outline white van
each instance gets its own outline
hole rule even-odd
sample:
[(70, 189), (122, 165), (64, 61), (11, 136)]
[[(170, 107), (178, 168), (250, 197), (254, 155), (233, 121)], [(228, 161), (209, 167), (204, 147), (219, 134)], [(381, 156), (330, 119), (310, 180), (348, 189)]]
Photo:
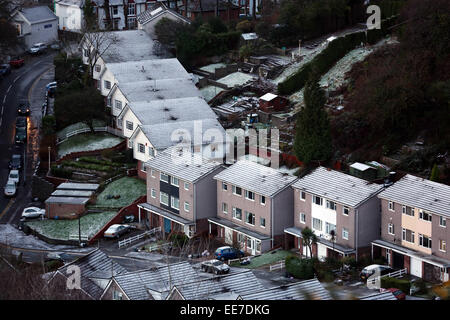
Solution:
[(384, 275), (394, 271), (390, 266), (373, 264), (373, 265), (366, 266), (361, 272), (360, 275), (360, 279), (363, 281), (367, 281), (367, 279), (378, 271), (379, 275)]

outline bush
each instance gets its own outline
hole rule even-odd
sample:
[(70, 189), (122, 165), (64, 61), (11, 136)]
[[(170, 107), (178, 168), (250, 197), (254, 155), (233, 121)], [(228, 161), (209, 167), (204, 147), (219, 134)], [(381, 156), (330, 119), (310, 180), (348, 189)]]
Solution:
[(351, 256), (349, 256), (342, 258), (341, 261), (343, 265), (346, 265), (350, 267), (350, 269), (355, 269), (357, 267), (357, 263), (355, 257)]
[(314, 259), (301, 259), (297, 257), (293, 256), (289, 256), (285, 259), (286, 271), (293, 276), (298, 279), (303, 279), (305, 280), (314, 278)]
[(111, 166), (120, 167), (123, 165), (120, 163), (118, 163), (107, 160), (100, 160), (93, 157), (80, 157), (78, 160), (78, 161), (83, 162), (97, 164), (107, 166)]
[(385, 277), (381, 278), (381, 287), (384, 288), (395, 288), (399, 289), (405, 293), (405, 294), (409, 294), (411, 285), (411, 282), (408, 280), (400, 279), (389, 277)]
[(73, 171), (69, 169), (61, 167), (54, 165), (55, 166), (51, 166), (51, 172), (53, 176), (63, 178), (69, 179), (72, 177)]
[(172, 233), (169, 238), (169, 239), (173, 244), (176, 247), (182, 248), (183, 246), (189, 242), (189, 238), (183, 233)]
[(52, 115), (47, 115), (42, 118), (42, 127), (44, 135), (49, 136), (47, 135), (51, 135), (55, 133), (56, 123), (55, 117)]
[(241, 32), (244, 33), (248, 33), (253, 31), (253, 26), (251, 22), (247, 20), (244, 20), (240, 22), (236, 25), (236, 30)]

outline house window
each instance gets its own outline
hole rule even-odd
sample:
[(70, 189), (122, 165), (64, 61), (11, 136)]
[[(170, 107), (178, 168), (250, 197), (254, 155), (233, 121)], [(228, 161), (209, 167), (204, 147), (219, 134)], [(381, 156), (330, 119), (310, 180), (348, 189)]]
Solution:
[(160, 175), (160, 181), (162, 181), (166, 183), (169, 183), (169, 177), (168, 175), (161, 172)]
[(115, 108), (119, 110), (123, 109), (122, 108), (122, 102), (118, 100), (115, 100)]
[(184, 210), (187, 212), (189, 212), (189, 202), (185, 201), (184, 204)]
[(233, 194), (241, 196), (242, 194), (242, 189), (239, 187), (233, 185), (232, 188), (232, 190)]
[(304, 213), (300, 213), (300, 222), (304, 224), (306, 223), (306, 214)]
[(348, 229), (344, 228), (342, 228), (342, 238), (346, 240), (348, 240), (349, 236), (349, 234)]
[(242, 210), (239, 208), (237, 208), (233, 207), (233, 218), (240, 220), (242, 220)]
[(135, 4), (133, 4), (129, 3), (128, 6), (128, 15), (135, 15), (136, 13), (136, 11)]
[(389, 223), (388, 226), (388, 234), (395, 235), (394, 230), (394, 225), (391, 223)]
[(222, 212), (226, 214), (228, 214), (228, 207), (227, 203), (222, 203)]
[(106, 80), (104, 80), (104, 87), (109, 90), (110, 88), (111, 90), (111, 82)]
[(313, 196), (313, 203), (317, 205), (322, 206), (323, 200), (322, 198), (317, 196)]
[(408, 215), (410, 216), (414, 216), (414, 208), (413, 208), (406, 206), (402, 206), (402, 214)]
[(253, 213), (249, 212), (246, 211), (245, 214), (246, 218), (245, 222), (251, 225), (255, 225), (255, 215)]
[(420, 210), (419, 213), (419, 217), (421, 220), (430, 221), (431, 223), (432, 219), (432, 215), (431, 214), (426, 212), (422, 210)]
[(122, 297), (122, 293), (118, 291), (114, 290), (113, 293), (113, 300), (120, 300), (124, 299)]
[(144, 144), (138, 143), (138, 151), (141, 153), (145, 153), (145, 148)]
[(326, 207), (329, 209), (336, 211), (336, 203), (332, 201), (327, 200), (326, 203)]
[(155, 178), (155, 170), (153, 169), (151, 169), (151, 177)]
[[(111, 107), (112, 105), (112, 99), (113, 98), (109, 97), (107, 99), (107, 106)], [(98, 81), (99, 86), (98, 89), (100, 89), (100, 81)]]
[(261, 205), (265, 205), (266, 204), (266, 200), (265, 196), (260, 195), (260, 203)]
[(315, 218), (313, 218), (313, 229), (320, 231), (322, 231), (322, 220)]
[(242, 233), (238, 233), (238, 241), (239, 243), (243, 243), (244, 241), (244, 235)]
[(402, 240), (407, 242), (414, 243), (414, 232), (410, 230), (403, 228), (402, 229)]
[(445, 228), (446, 226), (446, 218), (445, 218), (442, 216), (440, 216), (439, 226), (440, 224), (440, 226)]
[(439, 243), (439, 250), (445, 252), (446, 252), (446, 241), (444, 240), (440, 240)]
[(394, 202), (390, 201), (388, 203), (388, 209), (391, 211), (395, 211), (395, 209)]
[(84, 52), (84, 57), (89, 57), (89, 49), (85, 49), (83, 50)]
[(255, 199), (255, 194), (253, 192), (246, 190), (245, 191), (245, 195), (246, 199), (254, 201)]
[(326, 222), (325, 226), (326, 226), (325, 232), (329, 235), (332, 230), (336, 231), (336, 225)]
[(146, 167), (145, 163), (142, 163), (141, 170), (141, 171), (146, 172)]
[(155, 155), (155, 150), (151, 147), (149, 147), (149, 155), (152, 157), (156, 156)]
[(156, 198), (156, 191), (153, 187), (151, 190), (151, 196), (152, 198)]
[(227, 184), (224, 182), (222, 182), (222, 190), (225, 191), (227, 190)]
[(172, 196), (171, 199), (171, 207), (177, 210), (179, 210), (179, 199), (176, 197)]
[(349, 208), (344, 206), (343, 209), (343, 215), (344, 215), (348, 216), (349, 214)]
[(306, 192), (304, 191), (300, 191), (300, 200), (305, 201), (306, 201)]
[(128, 20), (128, 28), (131, 29), (136, 29), (136, 18), (134, 17), (128, 17), (127, 22)]
[(117, 15), (118, 13), (118, 6), (114, 6), (112, 7), (113, 11), (113, 15)]
[(126, 126), (127, 130), (128, 130), (132, 131), (133, 129), (133, 122), (131, 122), (127, 120), (126, 122)]
[(265, 228), (266, 224), (265, 218), (260, 217), (260, 226), (264, 228)]
[(161, 203), (167, 206), (169, 205), (169, 197), (167, 193), (161, 192), (160, 193), (160, 203)]
[(97, 64), (95, 66), (95, 72), (99, 73), (101, 70), (101, 66)]
[(174, 186), (179, 187), (179, 179), (175, 177), (171, 177), (171, 184)]
[(185, 190), (189, 190), (189, 183), (185, 182), (184, 183), (184, 188)]
[(432, 246), (432, 242), (431, 238), (428, 237), (424, 235), (420, 234), (419, 235), (419, 245), (426, 248), (431, 248)]

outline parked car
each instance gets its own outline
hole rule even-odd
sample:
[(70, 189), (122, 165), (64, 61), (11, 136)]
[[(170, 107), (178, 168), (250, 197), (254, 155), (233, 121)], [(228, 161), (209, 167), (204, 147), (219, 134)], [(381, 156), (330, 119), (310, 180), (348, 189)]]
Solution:
[(27, 128), (27, 117), (19, 116), (16, 119), (16, 128)]
[(217, 275), (220, 274), (225, 274), (229, 272), (230, 270), (229, 266), (219, 260), (213, 259), (214, 260), (210, 260), (202, 262), (201, 266), (201, 270), (207, 272), (211, 272)]
[(8, 178), (8, 180), (13, 181), (17, 184), (19, 184), (20, 177), (19, 175), (19, 171), (16, 169), (14, 169), (10, 171)]
[(9, 62), (10, 66), (13, 67), (18, 68), (24, 65), (24, 59), (20, 57), (16, 56), (17, 57), (13, 57)]
[(19, 154), (13, 154), (11, 160), (9, 162), (9, 169), (20, 169), (22, 164), (21, 157), (21, 155)]
[(23, 219), (28, 218), (43, 218), (45, 215), (45, 209), (43, 209), (36, 207), (28, 207), (24, 209), (22, 213), (22, 217)]
[(402, 291), (400, 289), (394, 288), (390, 288), (386, 289), (382, 288), (381, 287), (380, 292), (391, 292), (397, 299), (398, 300), (405, 300), (406, 298), (406, 294)]
[(27, 51), (31, 54), (39, 54), (44, 53), (47, 49), (47, 45), (43, 43), (35, 43), (37, 44), (33, 44), (33, 46)]
[(57, 82), (55, 81), (53, 82), (51, 82), (46, 85), (46, 90), (48, 91), (51, 87), (55, 87), (57, 86)]
[(20, 103), (18, 107), (18, 115), (25, 116), (29, 116), (30, 112), (30, 107), (28, 103)]
[(224, 261), (224, 260), (240, 258), (244, 256), (244, 252), (240, 250), (238, 250), (229, 246), (225, 246), (217, 248), (214, 254), (216, 258), (216, 259)]
[(109, 238), (118, 238), (122, 235), (130, 231), (131, 229), (131, 227), (129, 225), (113, 224), (105, 231), (104, 236), (104, 237)]
[(17, 191), (16, 183), (13, 181), (8, 180), (5, 186), (4, 191), (4, 195), (7, 197), (12, 197), (16, 195)]
[(18, 127), (17, 129), (16, 127), (15, 142), (16, 143), (26, 143), (27, 141), (27, 132), (26, 128), (24, 128)]
[(390, 266), (380, 265), (375, 264), (367, 266), (361, 271), (360, 275), (360, 279), (363, 281), (367, 281), (368, 278), (374, 274), (378, 269), (378, 271), (380, 275), (384, 275), (394, 271)]
[(2, 76), (6, 76), (6, 75), (11, 73), (11, 69), (9, 64), (0, 64), (0, 75)]
[(52, 43), (50, 46), (51, 49), (55, 50), (59, 50), (61, 49), (61, 45), (60, 41), (55, 41), (57, 42)]

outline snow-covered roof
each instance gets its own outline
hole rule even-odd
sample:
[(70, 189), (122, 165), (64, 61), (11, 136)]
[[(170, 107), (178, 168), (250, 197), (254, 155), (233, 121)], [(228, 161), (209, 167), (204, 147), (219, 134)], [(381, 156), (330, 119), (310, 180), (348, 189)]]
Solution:
[(351, 207), (355, 207), (366, 200), (373, 196), (378, 192), (382, 190), (383, 186), (371, 183), (365, 180), (334, 170), (328, 169), (324, 167), (319, 167), (309, 174), (303, 177), (294, 183), (293, 187), (307, 192), (312, 194), (326, 198)]
[(164, 13), (168, 13), (172, 15), (182, 21), (190, 24), (190, 20), (174, 11), (168, 8), (164, 3), (160, 2), (150, 7), (145, 11), (138, 15), (137, 18), (138, 22), (143, 25), (151, 21), (164, 14)]
[(143, 30), (124, 30), (120, 31), (111, 31), (84, 35), (84, 39), (98, 43), (100, 55), (105, 63), (116, 63), (130, 61), (134, 61), (158, 59), (163, 55), (167, 55), (167, 53), (161, 50), (161, 48), (157, 42), (151, 39), (151, 37)]
[(186, 181), (193, 183), (203, 176), (208, 174), (217, 169), (221, 164), (221, 163), (204, 158), (200, 155), (192, 153), (186, 153), (175, 146), (167, 148), (163, 151), (158, 153), (155, 158), (147, 161), (146, 166), (148, 168), (152, 168)]
[(379, 198), (385, 199), (406, 205), (446, 216), (450, 216), (450, 186), (408, 174), (379, 194)]
[(144, 102), (149, 102), (155, 100), (173, 99), (187, 97), (199, 97), (202, 95), (193, 83), (191, 79), (180, 78), (178, 79), (170, 79), (150, 80), (125, 83), (121, 83), (118, 88), (124, 95), (129, 102), (135, 102), (139, 101)]
[(123, 62), (119, 63), (108, 63), (106, 66), (108, 70), (112, 73), (117, 80), (120, 86), (123, 82), (125, 84), (132, 82), (167, 79), (181, 79), (179, 78), (191, 79), (190, 75), (176, 58), (172, 58), (170, 59), (155, 59)]
[(37, 6), (33, 7), (21, 8), (20, 11), (27, 20), (32, 24), (38, 23), (51, 20), (55, 20), (58, 19), (56, 15), (50, 10), (48, 6)]
[(259, 99), (266, 101), (270, 101), (277, 97), (277, 95), (270, 93), (266, 93), (266, 94), (260, 97)]
[(83, 205), (87, 203), (90, 199), (91, 198), (85, 197), (74, 197), (66, 196), (68, 197), (60, 196), (51, 196), (44, 202), (47, 204), (68, 204)]
[(58, 197), (91, 197), (94, 193), (93, 191), (77, 190), (72, 190), (56, 189), (51, 195), (51, 196)]
[(245, 33), (241, 34), (241, 36), (244, 40), (248, 41), (246, 40), (254, 40), (258, 38), (257, 34), (255, 33)]
[[(194, 136), (196, 129), (203, 139), (203, 135), (206, 130), (212, 129), (216, 129), (220, 131), (223, 137), (225, 136), (225, 131), (219, 122), (215, 119), (202, 119), (204, 120), (185, 121), (169, 123), (163, 123), (152, 125), (144, 125), (139, 127), (154, 147), (158, 150), (165, 149), (180, 142), (181, 141), (173, 141), (171, 137), (177, 138), (188, 132), (191, 138), (191, 141), (194, 142)], [(210, 141), (202, 141), (202, 144), (206, 144)]]
[(397, 299), (393, 294), (392, 292), (385, 292), (379, 293), (379, 292), (367, 296), (361, 297), (360, 300), (397, 300)]
[(216, 115), (209, 106), (202, 98), (196, 97), (187, 97), (189, 98), (184, 98), (161, 100), (156, 100), (148, 102), (135, 102), (131, 103), (125, 108), (123, 110), (119, 118), (123, 118), (122, 117), (128, 109), (138, 118), (142, 125), (147, 125), (164, 123), (168, 124), (178, 122), (194, 120), (211, 119), (217, 119)]
[(274, 195), (285, 188), (289, 186), (292, 182), (296, 180), (296, 177), (285, 173), (282, 173), (272, 168), (247, 160), (240, 160), (218, 174), (214, 178), (237, 186), (250, 191), (269, 197)]
[(66, 182), (61, 184), (56, 188), (59, 190), (80, 190), (95, 191), (99, 188), (99, 184), (81, 183), (74, 183)]

